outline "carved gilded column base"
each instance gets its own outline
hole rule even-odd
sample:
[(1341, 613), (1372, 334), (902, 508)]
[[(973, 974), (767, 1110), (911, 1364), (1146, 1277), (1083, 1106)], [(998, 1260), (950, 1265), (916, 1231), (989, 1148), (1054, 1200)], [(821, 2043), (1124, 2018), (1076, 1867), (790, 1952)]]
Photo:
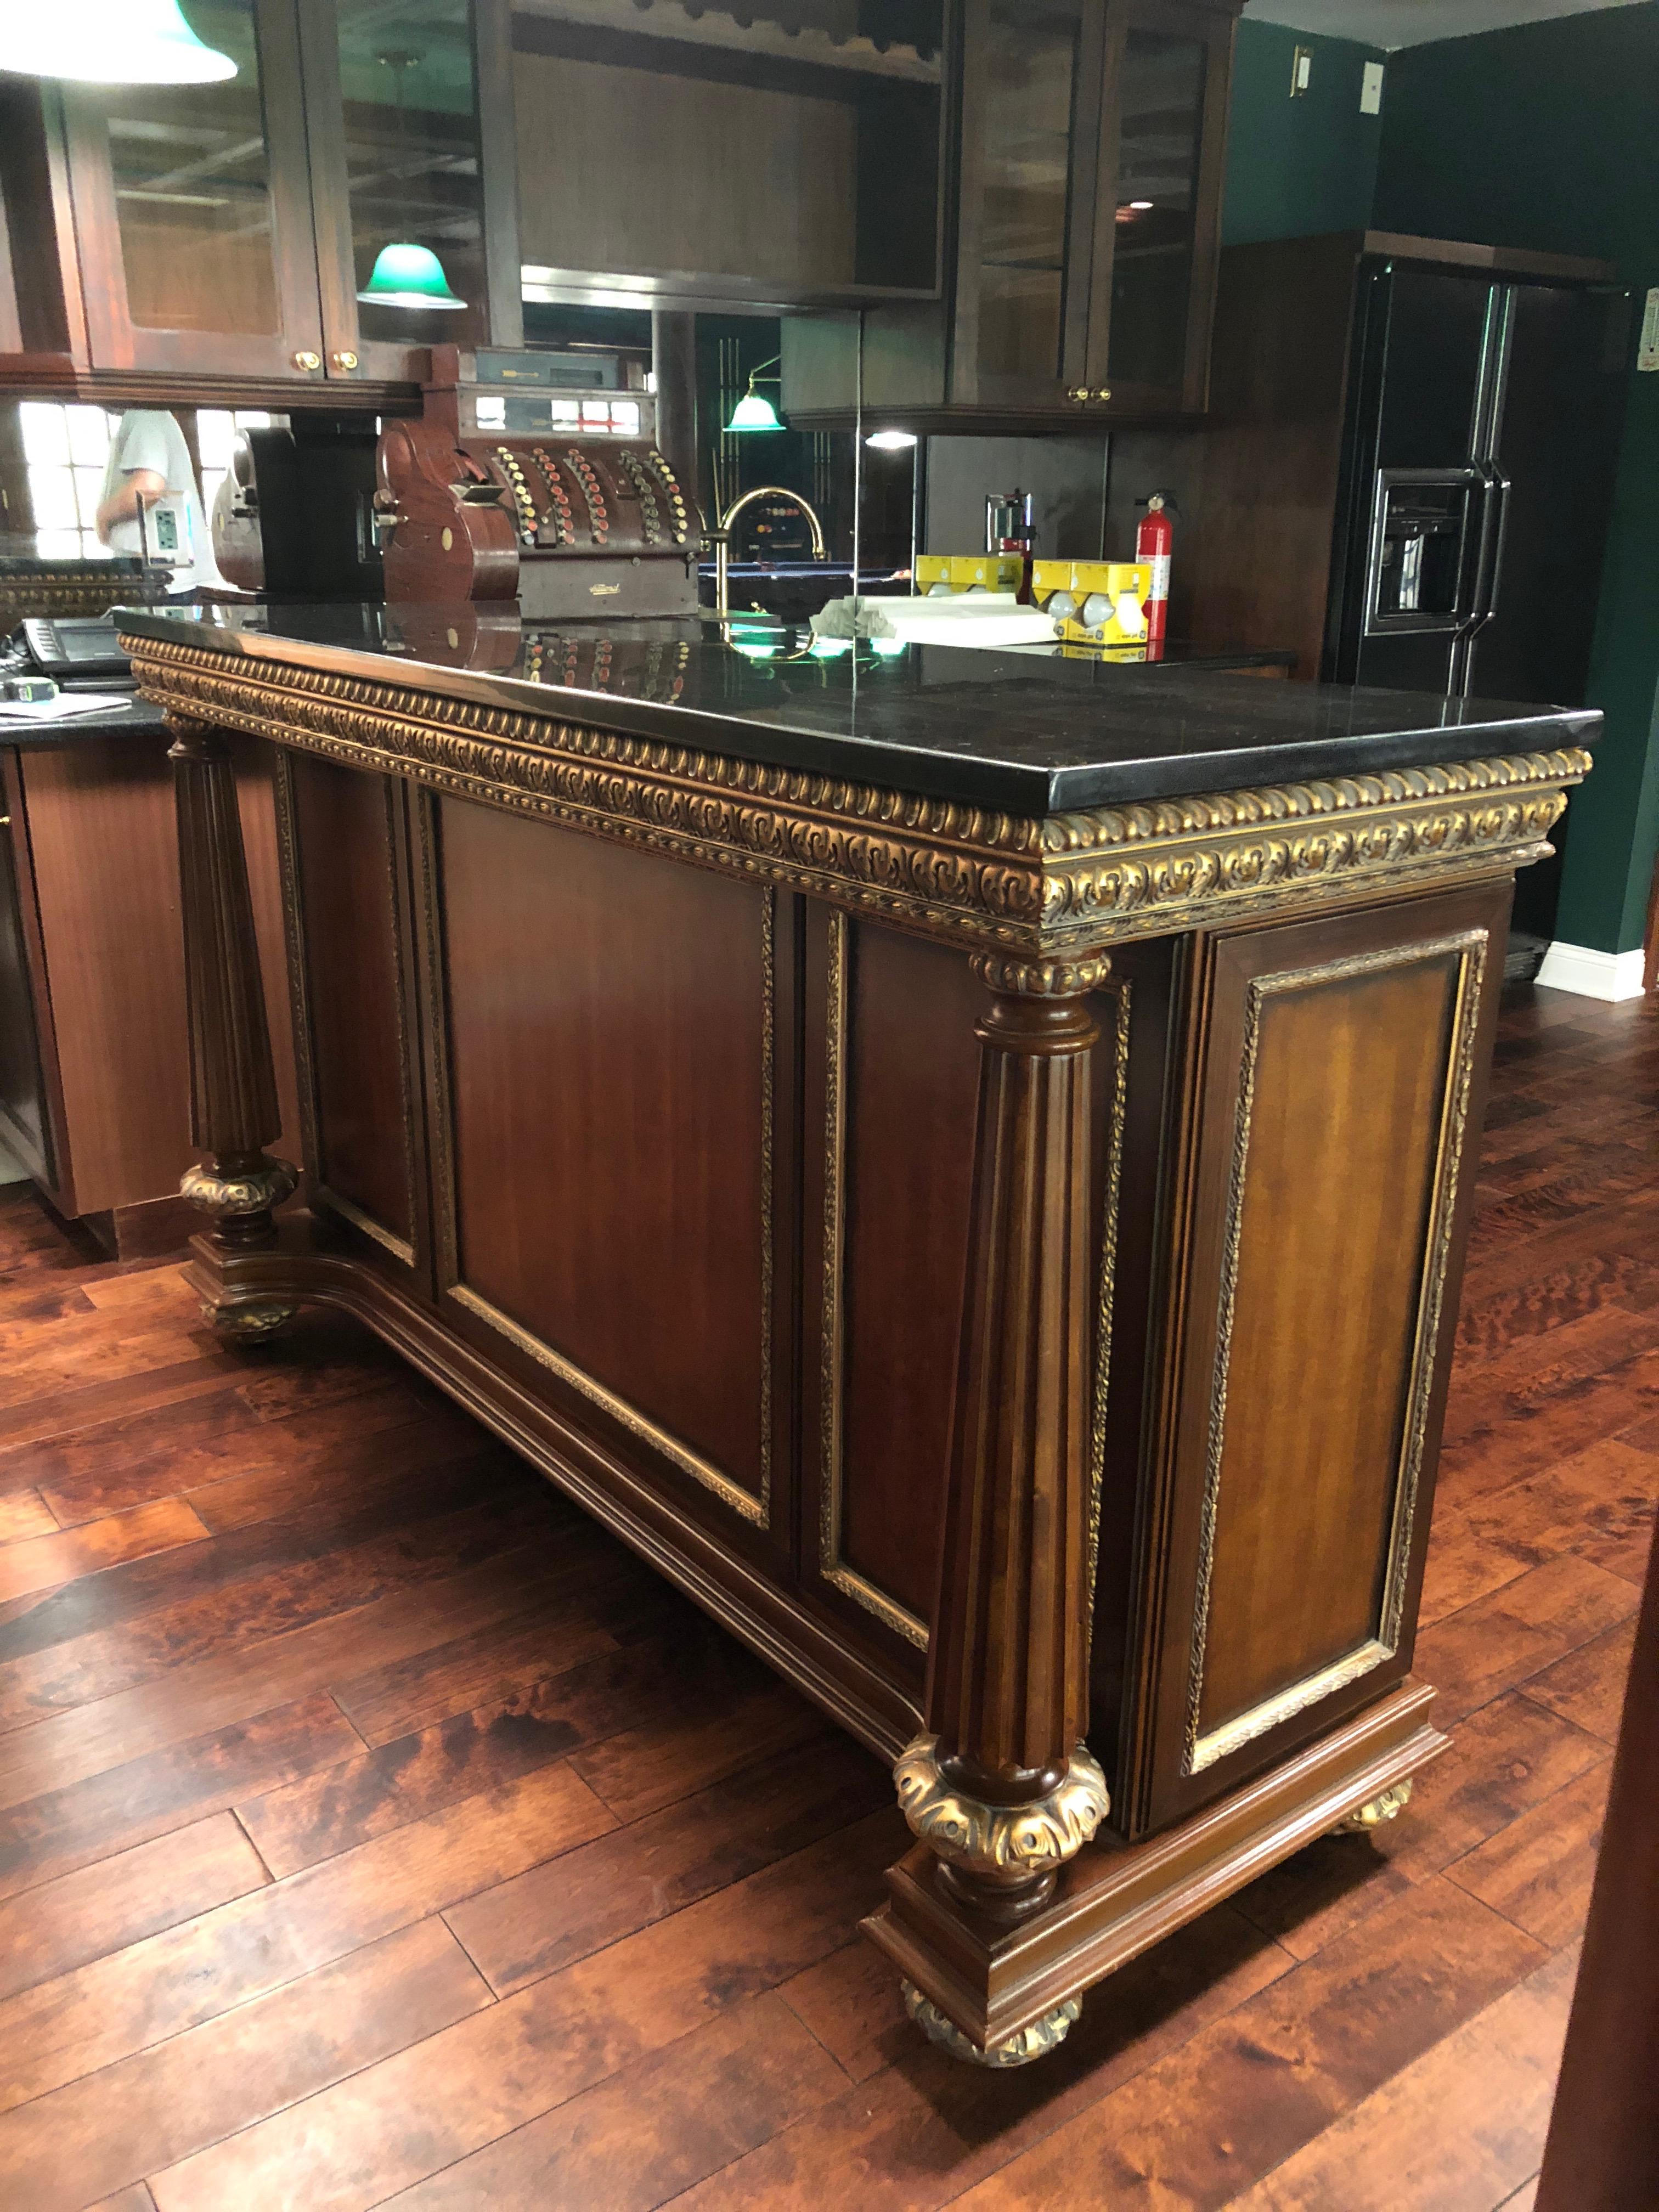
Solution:
[(1413, 1786), (1412, 1779), (1407, 1778), (1353, 1809), (1340, 1820), (1332, 1832), (1336, 1834), (1352, 1833), (1364, 1834), (1397, 1818), (1411, 1800)]
[(1081, 1997), (1070, 1998), (1014, 2034), (988, 2047), (980, 2047), (907, 1979), (900, 1984), (908, 2016), (932, 2039), (962, 2061), (994, 2069), (1005, 2069), (1024, 2065), (1043, 2057), (1059, 2045), (1081, 2015)]
[(964, 1790), (952, 1775), (936, 1735), (924, 1734), (912, 1741), (894, 1766), (894, 1778), (901, 1810), (913, 1832), (940, 1861), (940, 1879), (961, 1901), (996, 1916), (1018, 1917), (1048, 1902), (1060, 1867), (1092, 1839), (1110, 1808), (1103, 1771), (1083, 1745), (1077, 1746), (1062, 1779), (1044, 1795), (1019, 1804), (992, 1804)]
[(298, 1188), (298, 1172), (287, 1162), (259, 1155), (250, 1162), (201, 1164), (187, 1170), (179, 1182), (180, 1195), (212, 1218), (216, 1233), (227, 1242), (240, 1243), (267, 1236), (270, 1212)]

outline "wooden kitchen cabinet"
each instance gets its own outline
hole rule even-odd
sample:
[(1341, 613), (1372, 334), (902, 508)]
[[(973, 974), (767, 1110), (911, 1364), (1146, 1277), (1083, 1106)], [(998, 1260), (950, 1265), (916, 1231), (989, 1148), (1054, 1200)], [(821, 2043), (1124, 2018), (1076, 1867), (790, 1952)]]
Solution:
[[(0, 171), (10, 247), (10, 309), (0, 300), (0, 376), (51, 383), (53, 365), (70, 380), (137, 394), (147, 377), (166, 378), (169, 391), (266, 390), (291, 404), (308, 386), (337, 402), (341, 385), (415, 383), (433, 343), (516, 344), (521, 341), (509, 100), (506, 94), (506, 0), (192, 0), (191, 21), (203, 39), (236, 60), (237, 75), (217, 83), (164, 86), (10, 85), (4, 95), (27, 125)], [(358, 301), (380, 246), (396, 239), (431, 246), (465, 307), (416, 311)], [(20, 236), (42, 245), (48, 299), (26, 292)], [(484, 87), (493, 122), (486, 152), (478, 120)]]
[[(105, 1247), (124, 1258), (181, 1247), (198, 1219), (176, 1193), (191, 1158), (187, 1021), (173, 772), (160, 715), (132, 703), (89, 731), (83, 726), (49, 740), (0, 745), (0, 1136), (61, 1217), (81, 1220)], [(285, 1008), (288, 990), (269, 747), (251, 738), (239, 742), (235, 781), (267, 1004)], [(291, 1056), (279, 1048), (276, 1081), (289, 1146), (297, 1145), (297, 1103)]]
[[(956, 169), (954, 248), (945, 297), (935, 306), (871, 309), (865, 317), (865, 408), (943, 429), (961, 417), (1147, 417), (1201, 411), (1205, 396), (1237, 0), (963, 0), (954, 60)], [(784, 325), (784, 408), (803, 427), (848, 414), (856, 398), (856, 347), (844, 323), (801, 317)]]

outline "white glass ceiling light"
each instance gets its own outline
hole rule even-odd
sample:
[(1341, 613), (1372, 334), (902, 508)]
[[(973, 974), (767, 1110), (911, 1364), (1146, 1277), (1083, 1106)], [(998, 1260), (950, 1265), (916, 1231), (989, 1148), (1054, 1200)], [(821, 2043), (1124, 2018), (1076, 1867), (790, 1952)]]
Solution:
[(866, 446), (879, 450), (905, 450), (915, 447), (918, 441), (916, 434), (898, 428), (878, 429), (866, 438)]
[(203, 82), (234, 77), (238, 70), (232, 58), (204, 44), (181, 14), (178, 0), (61, 0), (58, 7), (6, 12), (16, 17), (0, 29), (0, 70), (81, 82), (129, 85)]

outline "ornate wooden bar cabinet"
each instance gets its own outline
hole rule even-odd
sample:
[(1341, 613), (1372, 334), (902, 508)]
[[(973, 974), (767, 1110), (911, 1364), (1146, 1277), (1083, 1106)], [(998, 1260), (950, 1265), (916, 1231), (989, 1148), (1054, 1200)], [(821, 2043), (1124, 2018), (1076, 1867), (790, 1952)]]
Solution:
[[(255, 1336), (313, 1298), (360, 1316), (885, 1759), (916, 1841), (869, 1922), (925, 2028), (968, 2057), (1012, 2064), (1057, 2042), (1090, 1984), (1323, 1831), (1391, 1815), (1443, 1741), (1408, 1668), (1513, 871), (1543, 854), (1596, 717), (953, 653), (762, 668), (681, 623), (524, 635), (505, 674), (447, 667), (441, 619), (377, 653), (332, 647), (320, 612), (124, 617), (139, 680), (174, 728), (194, 1065), (194, 1282), (222, 1327)], [(294, 1171), (266, 1157), (277, 1114), (224, 731), (275, 741), (308, 1206), (272, 1219)]]

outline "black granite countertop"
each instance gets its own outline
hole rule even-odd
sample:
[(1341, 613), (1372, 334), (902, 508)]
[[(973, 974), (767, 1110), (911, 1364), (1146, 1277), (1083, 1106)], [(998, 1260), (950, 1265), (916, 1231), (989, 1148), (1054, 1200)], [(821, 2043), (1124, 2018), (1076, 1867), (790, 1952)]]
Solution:
[(231, 656), (398, 684), (477, 703), (568, 714), (593, 727), (1031, 815), (1594, 742), (1601, 718), (1594, 712), (1273, 681), (1176, 664), (1162, 667), (933, 646), (812, 652), (808, 634), (776, 627), (720, 631), (695, 619), (543, 623), (492, 609), (338, 605), (134, 608), (118, 616), (123, 635), (185, 644)]
[[(38, 723), (0, 716), (0, 745), (29, 748), (65, 744), (88, 738), (131, 738), (157, 741), (166, 738), (166, 726), (161, 709), (136, 693), (128, 693), (118, 703), (96, 712), (62, 720)], [(114, 686), (92, 685), (100, 697)]]

